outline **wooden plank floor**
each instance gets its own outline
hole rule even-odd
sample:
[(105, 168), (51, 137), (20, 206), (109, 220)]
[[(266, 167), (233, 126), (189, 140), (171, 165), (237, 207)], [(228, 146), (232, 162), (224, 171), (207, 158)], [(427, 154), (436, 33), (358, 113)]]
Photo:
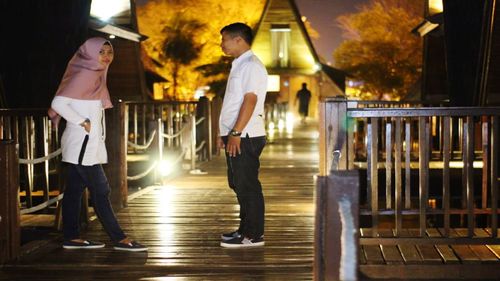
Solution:
[[(90, 251), (70, 251), (62, 249), (60, 235), (18, 261), (3, 266), (0, 270), (0, 280), (312, 280), (314, 209), (313, 201), (314, 177), (318, 170), (318, 154), (316, 124), (296, 127), (294, 134), (278, 136), (267, 144), (262, 157), (261, 175), (266, 203), (265, 247), (252, 249), (224, 249), (219, 246), (220, 233), (235, 229), (238, 221), (238, 209), (233, 192), (227, 187), (225, 161), (222, 156), (200, 166), (204, 170), (209, 171), (207, 175), (185, 175), (159, 186), (149, 187), (134, 196), (128, 207), (117, 213), (121, 225), (130, 236), (149, 246), (150, 250), (146, 253), (126, 253), (114, 251), (111, 247)], [(500, 245), (457, 246), (441, 245), (362, 245), (359, 252), (360, 280), (421, 280), (425, 279), (444, 280), (500, 280)], [(106, 242), (108, 238), (97, 221), (93, 221), (85, 237)], [(428, 236), (440, 235), (437, 229), (428, 229)], [(391, 237), (391, 230), (381, 230), (381, 235)], [(453, 236), (463, 236), (462, 230), (453, 230)], [(487, 230), (478, 230), (478, 235), (488, 235)], [(406, 234), (411, 235), (414, 230), (408, 229)], [(361, 229), (362, 236), (366, 229)]]
[[(147, 187), (147, 192), (129, 202), (129, 206), (116, 214), (127, 234), (149, 246), (148, 253), (127, 253), (114, 251), (110, 246), (96, 250), (62, 250), (60, 238), (50, 242), (40, 249), (16, 262), (5, 265), (0, 272), (0, 280), (112, 280), (305, 280), (312, 280), (313, 244), (313, 204), (314, 176), (318, 170), (318, 153), (316, 124), (296, 128), (293, 135), (281, 135), (270, 141), (264, 150), (261, 163), (261, 176), (266, 204), (265, 247), (250, 249), (227, 249), (219, 247), (220, 233), (235, 230), (238, 222), (238, 206), (233, 192), (227, 187), (225, 161), (223, 156), (217, 157), (210, 162), (203, 164), (201, 168), (208, 171), (207, 175), (185, 175), (160, 186)], [(93, 221), (85, 237), (107, 243), (108, 239), (97, 221)]]

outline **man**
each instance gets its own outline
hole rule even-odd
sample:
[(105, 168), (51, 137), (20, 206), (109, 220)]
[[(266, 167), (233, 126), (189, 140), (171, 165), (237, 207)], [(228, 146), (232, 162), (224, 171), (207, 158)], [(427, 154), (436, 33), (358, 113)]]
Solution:
[(304, 123), (306, 122), (306, 119), (308, 115), (309, 103), (311, 97), (311, 93), (307, 88), (307, 83), (302, 83), (302, 89), (297, 92), (296, 97), (295, 103), (296, 103), (298, 99), (299, 103), (299, 114), (300, 114), (302, 118), (301, 122)]
[(259, 157), (266, 143), (263, 115), (267, 84), (267, 72), (264, 66), (250, 49), (253, 37), (251, 28), (243, 23), (233, 23), (221, 29), (222, 40), (221, 45), (222, 50), (226, 55), (234, 57), (227, 84), (219, 121), (219, 136), (217, 144), (219, 149), (224, 147), (228, 171), (228, 184), (235, 192), (240, 208), (240, 224), (238, 229), (230, 233), (222, 234), (220, 246), (232, 248), (264, 246), (264, 215), (265, 209), (261, 183), (258, 178), (260, 164)]

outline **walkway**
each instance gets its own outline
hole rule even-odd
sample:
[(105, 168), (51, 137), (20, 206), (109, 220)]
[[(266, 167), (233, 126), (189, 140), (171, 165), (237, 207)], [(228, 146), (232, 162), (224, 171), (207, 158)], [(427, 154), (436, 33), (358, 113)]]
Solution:
[[(114, 251), (111, 247), (90, 251), (76, 250), (70, 251), (60, 248), (59, 238), (16, 263), (7, 264), (0, 272), (0, 280), (203, 280), (312, 280), (314, 207), (313, 202), (314, 176), (318, 170), (318, 154), (316, 124), (296, 127), (292, 135), (283, 134), (268, 143), (262, 156), (261, 175), (266, 203), (266, 247), (250, 249), (224, 249), (219, 246), (220, 233), (236, 229), (238, 220), (238, 209), (233, 192), (227, 187), (226, 180), (225, 160), (223, 156), (216, 157), (208, 163), (204, 163), (201, 168), (208, 171), (207, 175), (185, 175), (163, 185), (150, 187), (141, 195), (129, 202), (129, 207), (120, 211), (117, 215), (121, 224), (129, 235), (149, 246), (150, 250), (146, 253), (127, 253)], [(93, 221), (85, 237), (102, 241), (108, 240), (98, 221)]]

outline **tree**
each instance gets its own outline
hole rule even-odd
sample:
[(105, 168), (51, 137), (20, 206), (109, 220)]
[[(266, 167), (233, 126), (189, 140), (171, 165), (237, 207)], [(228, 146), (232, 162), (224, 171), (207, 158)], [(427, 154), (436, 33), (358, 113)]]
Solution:
[(422, 39), (410, 32), (420, 22), (423, 11), (423, 1), (389, 0), (373, 0), (367, 5), (361, 6), (358, 12), (340, 16), (337, 20), (346, 40), (334, 51), (335, 65), (363, 82), (360, 88), (361, 98), (368, 99), (381, 99), (385, 96), (389, 96), (393, 100), (398, 100), (407, 93), (410, 88), (418, 79), (421, 73), (422, 57)]
[(203, 47), (203, 45), (194, 40), (199, 32), (204, 28), (205, 25), (196, 20), (188, 20), (184, 19), (178, 14), (169, 25), (165, 26), (164, 31), (167, 35), (161, 50), (161, 58), (171, 64), (171, 74), (173, 85), (172, 87), (173, 91), (173, 96), (175, 100), (178, 99), (178, 78), (180, 73), (181, 67), (188, 66), (193, 61), (198, 58)]
[(177, 93), (180, 98), (190, 99), (198, 87), (212, 84), (227, 77), (227, 73), (216, 75), (206, 75), (197, 71), (193, 71), (196, 67), (211, 64), (217, 64), (223, 54), (220, 48), (220, 30), (223, 26), (237, 21), (245, 23), (252, 27), (256, 25), (264, 9), (266, 0), (243, 1), (237, 0), (226, 0), (223, 4), (218, 0), (150, 0), (137, 7), (137, 14), (140, 33), (149, 37), (142, 44), (142, 58), (145, 68), (162, 76), (173, 78), (172, 63), (167, 62), (168, 56), (163, 54), (162, 49), (168, 34), (165, 30), (166, 25), (171, 27), (174, 17), (180, 17), (186, 20), (195, 20), (204, 25), (203, 30), (191, 38), (195, 46), (203, 46), (198, 56), (189, 63), (180, 67), (177, 77), (178, 82)]

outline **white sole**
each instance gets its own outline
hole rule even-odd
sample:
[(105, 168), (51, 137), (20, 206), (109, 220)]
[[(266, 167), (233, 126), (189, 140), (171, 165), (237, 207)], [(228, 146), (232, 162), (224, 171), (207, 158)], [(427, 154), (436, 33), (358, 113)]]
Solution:
[(258, 242), (249, 244), (230, 244), (222, 242), (220, 244), (221, 247), (230, 248), (246, 248), (255, 247), (264, 246), (265, 244), (265, 242), (263, 240), (262, 242)]
[(66, 249), (96, 249), (103, 248), (106, 246), (104, 245), (88, 246), (67, 246), (63, 245), (63, 248)]
[(131, 249), (127, 248), (113, 247), (116, 250), (122, 251), (139, 252), (144, 251), (148, 251), (148, 248), (142, 248), (138, 249), (130, 248)]

